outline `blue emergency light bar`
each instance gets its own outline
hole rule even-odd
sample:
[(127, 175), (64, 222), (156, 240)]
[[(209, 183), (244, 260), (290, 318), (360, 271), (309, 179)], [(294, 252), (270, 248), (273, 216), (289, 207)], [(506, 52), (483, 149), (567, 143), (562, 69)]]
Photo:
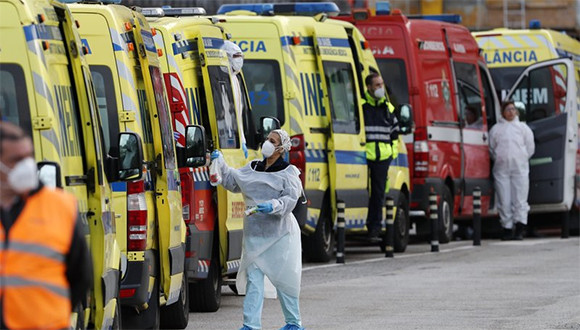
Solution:
[(458, 14), (442, 14), (438, 15), (417, 15), (407, 16), (407, 18), (412, 19), (416, 19), (431, 20), (440, 21), (444, 22), (457, 24), (461, 23), (462, 19), (460, 15)]
[(330, 16), (335, 16), (339, 14), (340, 10), (336, 4), (332, 2), (319, 2), (317, 3), (304, 2), (300, 3), (277, 3), (235, 4), (225, 4), (220, 6), (216, 14), (225, 14), (233, 11), (242, 10), (253, 12), (259, 15), (289, 15), (312, 16), (322, 13), (326, 13)]
[(172, 8), (168, 6), (165, 6), (160, 8), (142, 8), (142, 14), (147, 17), (152, 17), (175, 16), (194, 16), (205, 15), (206, 13), (205, 9), (201, 7), (192, 7), (176, 8)]
[(389, 15), (390, 13), (390, 3), (387, 1), (378, 1), (376, 4), (376, 14), (377, 16), (382, 15)]

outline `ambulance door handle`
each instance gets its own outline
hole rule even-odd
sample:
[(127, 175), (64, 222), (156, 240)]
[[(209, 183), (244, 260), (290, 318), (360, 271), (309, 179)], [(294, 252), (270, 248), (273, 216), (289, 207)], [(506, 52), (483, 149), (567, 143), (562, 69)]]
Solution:
[(363, 142), (358, 143), (361, 145), (359, 146), (365, 146), (366, 144), (367, 143), (363, 141)]
[(483, 133), (482, 136), (483, 141), (486, 142), (487, 141), (487, 137), (485, 133)]

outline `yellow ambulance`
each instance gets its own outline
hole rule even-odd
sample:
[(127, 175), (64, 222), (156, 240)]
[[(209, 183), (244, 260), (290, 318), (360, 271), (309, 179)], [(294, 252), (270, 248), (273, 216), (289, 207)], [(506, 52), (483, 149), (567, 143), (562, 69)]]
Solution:
[[(561, 32), (540, 28), (540, 21), (530, 21), (530, 29), (509, 29), (503, 28), (472, 33), (482, 50), (498, 94), (503, 99), (509, 98), (525, 103), (525, 109), (520, 110), (520, 120), (525, 121), (535, 133), (536, 152), (530, 162), (530, 191), (528, 199), (532, 213), (557, 213), (570, 218), (572, 228), (579, 229), (578, 210), (580, 206), (580, 148), (578, 137), (580, 133), (580, 106), (580, 95), (576, 92), (580, 83), (580, 41)], [(516, 88), (509, 90), (519, 76), (526, 76), (530, 78), (521, 80)], [(553, 223), (556, 218), (543, 216), (542, 222), (547, 220)], [(563, 59), (569, 59), (572, 63), (567, 65)], [(549, 131), (550, 137), (543, 138)]]
[[(121, 164), (118, 176), (110, 178), (112, 182), (117, 238), (122, 252), (123, 270), (120, 285), (123, 326), (142, 328), (153, 327), (186, 328), (189, 314), (186, 272), (184, 272), (186, 227), (182, 219), (181, 194), (168, 104), (153, 34), (143, 15), (127, 7), (111, 4), (82, 2), (69, 5), (75, 19), (80, 22), (79, 32), (87, 52), (86, 56), (94, 82), (102, 127), (105, 138), (105, 151), (110, 159), (118, 158)], [(132, 132), (130, 142), (118, 148), (114, 140), (121, 131)]]
[(119, 306), (118, 302), (120, 269), (120, 250), (115, 238), (115, 226), (110, 187), (105, 172), (105, 155), (102, 146), (102, 136), (98, 123), (98, 113), (91, 77), (84, 56), (83, 48), (70, 12), (65, 5), (51, 1), (24, 1), (2, 0), (0, 4), (0, 112), (1, 120), (17, 124), (33, 137), (36, 159), (39, 164), (39, 175), (46, 185), (60, 187), (74, 194), (79, 202), (79, 213), (87, 230), (88, 240), (93, 262), (93, 283), (90, 295), (81, 306), (74, 306), (72, 325), (76, 328), (119, 328)]
[[(338, 7), (333, 3), (263, 4), (223, 5), (218, 11), (219, 24), (225, 28), (245, 54), (244, 72), (252, 107), (252, 113), (256, 121), (265, 116), (275, 116), (292, 138), (292, 148), (289, 154), (289, 161), (301, 170), (301, 177), (308, 201), (307, 215), (298, 215), (298, 222), (303, 221), (303, 254), (310, 261), (327, 261), (332, 257), (334, 246), (334, 233), (337, 200), (346, 203), (345, 217), (347, 234), (357, 235), (366, 232), (366, 223), (368, 200), (368, 174), (365, 150), (365, 136), (362, 109), (363, 96), (365, 88), (364, 79), (371, 71), (378, 72), (378, 68), (367, 42), (359, 31), (349, 23), (328, 19), (328, 14), (338, 14)], [(401, 141), (399, 156), (391, 165), (389, 173), (389, 195), (397, 202), (396, 237), (399, 251), (403, 251), (407, 245), (409, 228), (408, 205), (410, 187), (405, 145)]]
[[(214, 20), (201, 17), (206, 11), (202, 8), (144, 8), (143, 12), (151, 25), (157, 32), (154, 37), (159, 53), (161, 66), (168, 92), (178, 155), (182, 154), (185, 146), (185, 128), (191, 124), (202, 125), (207, 139), (214, 148), (220, 149), (229, 165), (235, 167), (243, 167), (247, 162), (241, 149), (240, 138), (241, 132), (238, 123), (228, 59), (224, 49), (224, 33)], [(200, 166), (193, 168), (180, 161), (180, 170), (184, 212), (183, 217), (188, 227), (186, 246), (186, 268), (190, 284), (190, 307), (192, 311), (215, 312), (220, 307), (222, 278), (235, 276), (238, 270), (241, 257), (244, 203), (242, 195), (229, 192), (221, 187), (210, 187), (207, 162), (203, 161)], [(251, 117), (241, 121), (246, 125), (243, 129), (250, 154), (249, 159), (254, 159), (257, 154), (258, 145)], [(243, 112), (248, 117), (249, 106)]]

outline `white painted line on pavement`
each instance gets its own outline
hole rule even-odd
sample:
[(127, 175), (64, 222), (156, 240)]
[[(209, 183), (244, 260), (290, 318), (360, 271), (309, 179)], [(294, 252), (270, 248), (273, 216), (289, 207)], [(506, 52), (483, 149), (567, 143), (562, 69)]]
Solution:
[[(369, 263), (389, 260), (393, 260), (390, 258), (382, 257), (380, 258), (375, 258), (356, 261), (351, 262), (347, 262), (344, 264), (336, 264), (338, 263), (312, 266), (303, 268), (302, 272), (310, 270), (327, 268), (348, 265)], [(424, 252), (422, 253), (410, 254), (396, 255), (395, 259), (399, 259), (430, 255), (438, 254), (437, 253), (431, 252)], [(468, 246), (462, 246), (454, 248), (442, 250), (438, 252), (439, 253), (447, 253), (461, 250), (465, 250), (474, 248), (474, 246), (470, 245)]]

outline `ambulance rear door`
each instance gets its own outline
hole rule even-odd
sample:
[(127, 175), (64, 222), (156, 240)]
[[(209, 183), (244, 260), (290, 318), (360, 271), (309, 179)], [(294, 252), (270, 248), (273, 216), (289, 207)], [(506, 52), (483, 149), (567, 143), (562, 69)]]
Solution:
[[(227, 163), (234, 168), (242, 167), (245, 163), (240, 143), (238, 123), (228, 61), (223, 49), (224, 40), (216, 35), (212, 37), (204, 33), (204, 37), (197, 37), (198, 58), (202, 73), (205, 98), (208, 118), (202, 118), (203, 122), (209, 121), (211, 129), (211, 135), (215, 149), (220, 149)], [(227, 242), (227, 248), (222, 244), (220, 251), (220, 260), (226, 273), (235, 273), (240, 265), (235, 261), (241, 258), (241, 251), (243, 230), (244, 202), (241, 195), (229, 192), (222, 187), (218, 187), (218, 218), (220, 227), (228, 230), (219, 230), (220, 242)], [(221, 201), (227, 201), (227, 206)]]
[[(368, 207), (367, 170), (364, 130), (362, 120), (361, 104), (358, 94), (359, 89), (355, 76), (355, 67), (352, 59), (353, 57), (345, 29), (337, 29), (331, 25), (316, 24), (314, 28), (313, 41), (316, 50), (318, 67), (320, 73), (324, 95), (323, 99), (329, 124), (327, 148), (333, 215), (333, 220), (336, 213), (336, 200), (345, 201), (347, 209), (358, 208), (364, 208)], [(347, 210), (347, 217), (364, 218), (363, 214), (359, 216), (353, 214), (349, 215)]]
[(570, 209), (574, 194), (575, 159), (577, 150), (577, 89), (573, 62), (568, 59), (557, 59), (532, 64), (524, 70), (508, 93), (506, 98), (524, 102), (526, 111), (520, 111), (520, 120), (525, 121), (534, 133), (535, 152), (530, 161), (530, 188), (528, 200), (533, 211), (545, 212), (554, 211), (566, 211)]

